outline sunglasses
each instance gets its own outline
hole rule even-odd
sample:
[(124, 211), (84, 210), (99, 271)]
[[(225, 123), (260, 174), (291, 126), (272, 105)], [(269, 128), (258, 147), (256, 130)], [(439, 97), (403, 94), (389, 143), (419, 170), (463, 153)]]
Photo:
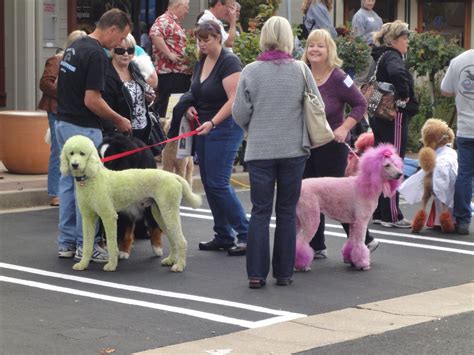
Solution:
[(131, 47), (126, 49), (122, 48), (114, 48), (114, 53), (118, 55), (123, 55), (127, 52), (130, 55), (134, 54), (135, 50), (135, 48)]

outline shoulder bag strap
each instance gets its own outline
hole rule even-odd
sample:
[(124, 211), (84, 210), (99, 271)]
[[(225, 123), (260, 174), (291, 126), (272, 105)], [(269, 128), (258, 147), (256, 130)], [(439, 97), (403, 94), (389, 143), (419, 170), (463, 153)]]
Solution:
[(371, 78), (370, 77), (369, 82), (373, 82), (376, 81), (376, 77), (378, 70), (379, 65), (382, 59), (388, 51), (385, 51), (379, 58), (376, 63), (375, 69), (373, 74)]
[(309, 87), (306, 74), (305, 68), (306, 64), (302, 61), (298, 61), (298, 63), (302, 72), (305, 82), (306, 91), (312, 93), (310, 88)]

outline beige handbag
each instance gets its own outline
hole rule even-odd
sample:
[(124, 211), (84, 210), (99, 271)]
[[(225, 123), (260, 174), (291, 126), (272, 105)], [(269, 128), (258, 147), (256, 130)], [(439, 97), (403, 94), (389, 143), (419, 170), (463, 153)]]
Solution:
[(323, 103), (316, 94), (312, 92), (308, 84), (305, 68), (306, 64), (301, 61), (299, 62), (305, 81), (304, 106), (305, 121), (310, 141), (311, 148), (316, 148), (331, 142), (334, 138), (333, 132), (329, 124), (326, 119), (325, 108)]

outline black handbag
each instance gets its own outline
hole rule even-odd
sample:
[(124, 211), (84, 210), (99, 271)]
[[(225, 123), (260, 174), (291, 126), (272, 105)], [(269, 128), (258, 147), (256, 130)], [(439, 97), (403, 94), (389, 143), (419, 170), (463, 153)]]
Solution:
[[(163, 129), (159, 120), (159, 115), (150, 107), (148, 111), (148, 114), (151, 128), (147, 144), (152, 145), (163, 142), (168, 139), (168, 138)], [(154, 156), (160, 155), (166, 144), (162, 144), (151, 147), (151, 150)]]

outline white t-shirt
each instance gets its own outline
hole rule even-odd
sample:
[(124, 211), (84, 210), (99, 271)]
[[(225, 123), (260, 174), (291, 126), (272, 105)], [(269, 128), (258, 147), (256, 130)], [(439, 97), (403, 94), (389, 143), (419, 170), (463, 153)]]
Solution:
[(474, 49), (471, 49), (464, 52), (452, 60), (444, 77), (441, 84), (441, 90), (446, 92), (455, 94), (455, 101), (458, 114), (457, 127), (457, 136), (464, 138), (474, 138)]
[(225, 30), (222, 22), (208, 10), (204, 10), (204, 12), (200, 19), (199, 18), (198, 24), (200, 24), (206, 21), (213, 21), (219, 24), (221, 31), (222, 42), (224, 45), (224, 42), (228, 39), (229, 35), (228, 34)]

